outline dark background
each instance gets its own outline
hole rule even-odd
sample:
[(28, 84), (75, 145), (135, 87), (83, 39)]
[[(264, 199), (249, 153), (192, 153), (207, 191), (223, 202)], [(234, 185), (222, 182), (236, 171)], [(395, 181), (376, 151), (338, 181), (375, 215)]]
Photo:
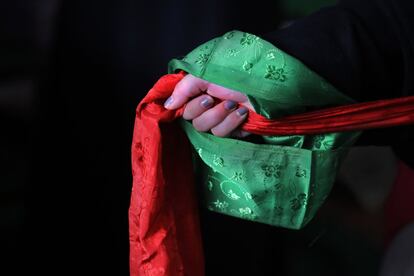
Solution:
[[(194, 1), (78, 0), (65, 1), (51, 0), (26, 1), (25, 0), (0, 1), (0, 249), (5, 257), (0, 259), (0, 275), (19, 275), (24, 271), (38, 270), (45, 275), (128, 275), (128, 210), (131, 185), (130, 150), (135, 107), (155, 81), (167, 71), (166, 65), (171, 58), (184, 55), (196, 46), (212, 38), (234, 29), (260, 34), (277, 29), (281, 24), (305, 14), (285, 9), (280, 1), (258, 1), (250, 2), (213, 0), (201, 2)], [(374, 230), (381, 222), (381, 215), (371, 213), (368, 220), (349, 189), (339, 184), (333, 194), (333, 198), (321, 213), (321, 218), (300, 234), (263, 226), (261, 230), (274, 240), (261, 240), (265, 243), (280, 242), (280, 251), (262, 251), (275, 255), (274, 267), (278, 266), (287, 275), (309, 275), (309, 269), (317, 275), (349, 275), (357, 271), (354, 275), (375, 275), (381, 246), (381, 230)], [(357, 248), (359, 262), (349, 257)], [(251, 225), (245, 222), (238, 222), (249, 231)], [(315, 260), (316, 266), (308, 269)]]

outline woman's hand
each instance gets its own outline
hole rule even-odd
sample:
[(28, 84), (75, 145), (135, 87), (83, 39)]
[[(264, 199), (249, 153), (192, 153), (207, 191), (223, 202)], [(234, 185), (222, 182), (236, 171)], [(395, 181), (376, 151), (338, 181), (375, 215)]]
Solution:
[(191, 120), (195, 129), (203, 132), (210, 131), (214, 135), (222, 137), (229, 136), (243, 137), (249, 134), (237, 129), (242, 122), (246, 119), (249, 109), (254, 109), (245, 95), (241, 93), (206, 81), (188, 74), (177, 84), (171, 96), (166, 101), (164, 105), (166, 109), (177, 109), (187, 103), (182, 117), (187, 120)]

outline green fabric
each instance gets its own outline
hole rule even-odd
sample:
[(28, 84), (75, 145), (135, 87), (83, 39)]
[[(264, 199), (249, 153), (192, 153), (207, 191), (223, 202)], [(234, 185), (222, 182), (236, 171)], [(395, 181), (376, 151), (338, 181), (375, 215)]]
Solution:
[[(207, 133), (201, 133), (195, 130), (190, 123), (182, 120), (182, 124), (195, 150), (196, 156), (195, 161), (198, 175), (202, 181), (202, 202), (210, 210), (241, 218), (288, 228), (299, 229), (309, 222), (330, 192), (342, 157), (358, 136), (359, 132), (349, 132), (307, 136), (263, 137), (263, 145), (235, 139), (217, 137)], [(169, 72), (182, 70), (206, 80), (241, 92), (246, 94), (257, 112), (269, 118), (275, 118), (286, 115), (324, 107), (351, 103), (353, 100), (342, 94), (331, 85), (296, 59), (267, 42), (254, 35), (238, 31), (231, 31), (198, 47), (181, 60), (173, 59), (169, 64)]]

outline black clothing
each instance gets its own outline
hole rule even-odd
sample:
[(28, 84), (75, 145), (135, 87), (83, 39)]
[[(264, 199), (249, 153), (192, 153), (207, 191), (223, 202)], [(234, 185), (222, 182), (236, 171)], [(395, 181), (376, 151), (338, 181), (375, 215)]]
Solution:
[[(303, 19), (297, 21), (289, 27), (261, 36), (286, 52), (296, 57), (313, 70), (325, 78), (342, 92), (359, 101), (365, 101), (414, 95), (414, 2), (407, 0), (348, 0), (341, 2), (337, 5), (323, 9)], [(360, 142), (372, 144), (391, 145), (401, 159), (414, 168), (414, 158), (407, 149), (411, 147), (410, 142), (414, 141), (414, 131), (413, 126), (407, 126), (390, 129), (366, 131)], [(392, 131), (399, 133), (390, 140)]]

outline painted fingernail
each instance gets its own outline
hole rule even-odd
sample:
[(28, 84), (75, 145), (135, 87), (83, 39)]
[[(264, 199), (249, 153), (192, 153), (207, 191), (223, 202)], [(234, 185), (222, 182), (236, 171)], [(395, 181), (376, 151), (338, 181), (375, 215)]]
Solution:
[(212, 99), (207, 97), (207, 98), (204, 99), (200, 102), (201, 106), (205, 107), (203, 108), (208, 108), (212, 106), (213, 102), (213, 100)]
[(224, 102), (224, 108), (228, 110), (231, 110), (235, 108), (236, 106), (236, 102), (229, 100), (228, 100)]
[(173, 102), (174, 100), (172, 96), (171, 96), (165, 101), (164, 106), (165, 107), (166, 107), (170, 106)]
[(243, 116), (244, 115), (248, 112), (248, 108), (244, 107), (239, 108), (237, 111), (236, 111), (239, 116)]

